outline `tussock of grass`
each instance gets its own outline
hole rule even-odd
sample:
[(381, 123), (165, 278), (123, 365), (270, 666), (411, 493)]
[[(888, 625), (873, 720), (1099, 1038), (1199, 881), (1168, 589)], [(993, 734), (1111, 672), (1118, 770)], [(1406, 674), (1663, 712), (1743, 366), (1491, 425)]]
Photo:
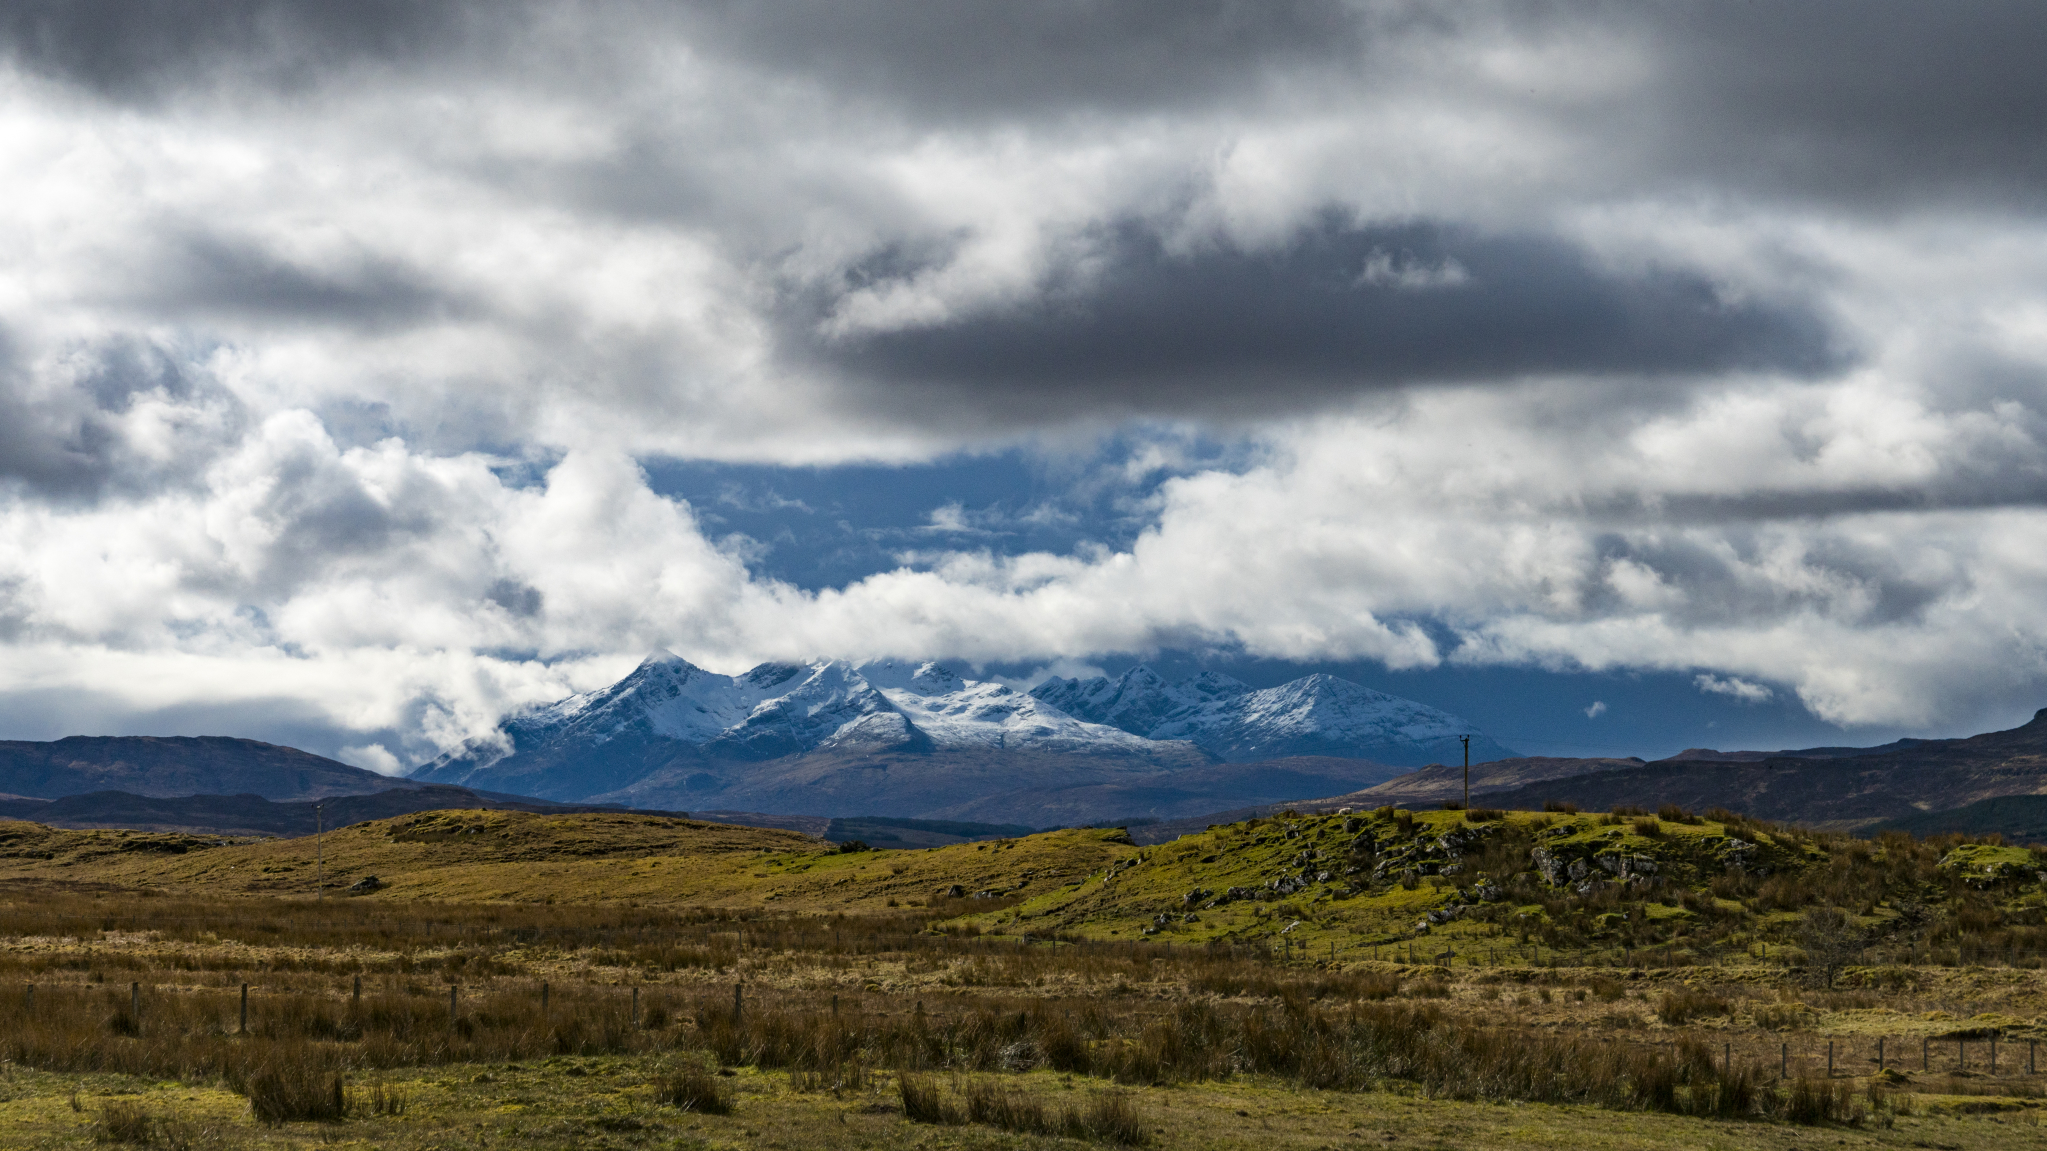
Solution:
[(102, 1107), (91, 1128), (92, 1140), (98, 1145), (146, 1148), (156, 1151), (202, 1151), (221, 1145), (217, 1132), (185, 1120), (167, 1112), (161, 1112), (135, 1102), (111, 1099)]
[(271, 1126), (300, 1121), (340, 1122), (348, 1117), (351, 1101), (341, 1075), (327, 1069), (327, 1060), (300, 1045), (273, 1052), (273, 1060), (260, 1068), (238, 1072), (228, 1080), (232, 1089), (248, 1097), (252, 1116), (260, 1122)]
[(939, 1125), (984, 1125), (1019, 1134), (1058, 1136), (1132, 1146), (1145, 1146), (1151, 1136), (1136, 1108), (1126, 1093), (1104, 1092), (1084, 1102), (1049, 1108), (1028, 1094), (983, 1080), (968, 1084), (962, 1103), (951, 1102), (931, 1080), (907, 1075), (897, 1084), (905, 1116), (912, 1122)]
[(659, 1101), (684, 1111), (710, 1115), (727, 1115), (733, 1110), (731, 1100), (716, 1075), (700, 1063), (691, 1061), (656, 1081), (655, 1094)]
[(1667, 1025), (1680, 1026), (1696, 1018), (1730, 1015), (1733, 1008), (1727, 999), (1696, 989), (1684, 988), (1663, 994), (1658, 1003), (1657, 1014)]

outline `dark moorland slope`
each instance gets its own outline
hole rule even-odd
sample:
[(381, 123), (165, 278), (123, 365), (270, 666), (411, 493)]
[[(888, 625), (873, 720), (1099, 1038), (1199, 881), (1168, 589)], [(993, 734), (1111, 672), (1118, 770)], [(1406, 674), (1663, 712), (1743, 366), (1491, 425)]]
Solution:
[[(157, 797), (114, 791), (97, 792), (52, 800), (0, 799), (0, 817), (29, 820), (49, 826), (74, 829), (125, 828), (147, 831), (239, 836), (260, 835), (295, 837), (311, 834), (323, 825), (330, 830), (368, 820), (389, 818), (424, 811), (456, 809), (565, 814), (621, 810), (606, 806), (556, 804), (439, 785), (393, 788), (361, 795), (329, 797), (322, 801), (324, 816), (312, 802), (277, 803), (252, 794)], [(686, 813), (652, 812), (640, 814), (679, 817)]]
[(1606, 810), (1621, 804), (1653, 809), (1667, 802), (1695, 810), (1723, 808), (1761, 818), (1825, 828), (1848, 829), (1956, 808), (2000, 796), (2032, 795), (2047, 791), (2047, 709), (2019, 728), (1950, 740), (1928, 741), (1897, 750), (1842, 757), (1773, 756), (1755, 761), (1676, 759), (1659, 761), (1638, 768), (1555, 779), (1486, 795), (1483, 802), (1496, 807), (1537, 810), (1546, 802), (1568, 802), (1587, 810)]
[(331, 795), (351, 795), (419, 785), (407, 780), (389, 777), (289, 747), (230, 737), (71, 737), (50, 742), (0, 741), (0, 794), (50, 799), (102, 791), (116, 791), (155, 797), (252, 794), (274, 801), (307, 801)]

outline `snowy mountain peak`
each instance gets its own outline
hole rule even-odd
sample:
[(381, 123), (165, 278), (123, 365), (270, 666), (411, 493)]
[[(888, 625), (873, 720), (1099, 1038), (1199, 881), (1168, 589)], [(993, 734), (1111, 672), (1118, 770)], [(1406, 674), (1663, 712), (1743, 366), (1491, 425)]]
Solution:
[(968, 682), (950, 669), (934, 662), (913, 663), (909, 660), (881, 659), (857, 664), (857, 672), (876, 688), (909, 691), (921, 696), (938, 696), (962, 690)]
[(1150, 738), (1186, 740), (1227, 759), (1240, 761), (1303, 755), (1355, 757), (1406, 766), (1452, 761), (1462, 755), (1461, 736), (1470, 735), (1474, 763), (1516, 754), (1491, 740), (1465, 719), (1320, 672), (1262, 691), (1218, 673), (1206, 672), (1179, 683), (1169, 683), (1143, 664), (1116, 679), (1048, 679), (1031, 692), (1041, 701), (1076, 716)]
[[(1078, 719), (1002, 684), (969, 680), (936, 663), (880, 660), (859, 664), (834, 659), (804, 664), (764, 663), (734, 677), (709, 672), (668, 651), (656, 651), (618, 682), (508, 719), (494, 737), (478, 740), (415, 770), (414, 778), (483, 783), (470, 775), (516, 755), (570, 756), (609, 745), (664, 748), (669, 759), (682, 750), (714, 760), (761, 761), (814, 751), (847, 753), (920, 752), (941, 749), (998, 749), (1150, 756), (1162, 745), (1119, 729)], [(1197, 757), (1201, 754), (1180, 744), (1179, 754)]]

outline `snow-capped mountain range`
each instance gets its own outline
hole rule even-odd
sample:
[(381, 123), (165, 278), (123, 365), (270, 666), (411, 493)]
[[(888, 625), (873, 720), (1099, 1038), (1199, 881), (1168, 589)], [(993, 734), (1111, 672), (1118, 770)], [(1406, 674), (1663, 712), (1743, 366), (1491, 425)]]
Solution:
[(1420, 703), (1383, 693), (1327, 674), (1315, 674), (1261, 691), (1216, 672), (1205, 672), (1179, 683), (1169, 683), (1147, 666), (1137, 665), (1118, 679), (1049, 679), (1029, 694), (1063, 713), (1155, 740), (1187, 740), (1224, 759), (1239, 762), (1308, 755), (1365, 758), (1403, 767), (1462, 761), (1462, 736), (1470, 736), (1472, 763), (1516, 757), (1518, 753), (1499, 745), (1466, 720)]
[[(564, 800), (832, 814), (922, 815), (1024, 811), (1029, 823), (1027, 792), (1109, 786), (1098, 804), (1138, 802), (1153, 776), (1286, 756), (1339, 756), (1359, 762), (1338, 772), (1348, 778), (1391, 777), (1387, 765), (1413, 766), (1446, 756), (1460, 734), (1472, 734), (1473, 761), (1512, 755), (1454, 716), (1329, 676), (1313, 676), (1261, 692), (1213, 672), (1173, 685), (1142, 666), (1115, 680), (1052, 680), (1027, 693), (993, 682), (969, 680), (938, 664), (894, 661), (765, 664), (733, 677), (706, 671), (671, 653), (657, 651), (619, 682), (509, 719), (494, 734), (416, 768), (412, 778)], [(1313, 795), (1328, 781), (1281, 783), (1268, 771), (1261, 786)], [(1196, 807), (1215, 788), (1176, 774)], [(1212, 782), (1237, 799), (1229, 778), (1251, 776), (1229, 767)]]

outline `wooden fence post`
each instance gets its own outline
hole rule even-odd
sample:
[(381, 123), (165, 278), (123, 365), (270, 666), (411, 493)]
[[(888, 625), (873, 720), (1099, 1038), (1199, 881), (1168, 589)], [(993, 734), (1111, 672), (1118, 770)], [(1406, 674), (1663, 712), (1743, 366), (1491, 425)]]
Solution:
[(248, 1010), (248, 993), (249, 985), (245, 982), (240, 985), (240, 1018), (239, 1033), (247, 1034)]
[(362, 988), (362, 982), (359, 974), (354, 976), (353, 987), (353, 1001), (355, 1006), (359, 1007), (361, 998)]
[(449, 990), (449, 1028), (451, 1032), (455, 1029), (458, 1010), (458, 990), (457, 985), (451, 983)]
[(131, 1013), (139, 1030), (141, 1018), (141, 1006), (140, 985), (138, 981), (131, 983)]
[(741, 1024), (743, 1016), (743, 984), (735, 983), (733, 993), (732, 1021), (735, 1027)]
[(543, 981), (540, 988), (541, 1009), (545, 1018), (549, 1008), (549, 994), (550, 990), (548, 981)]
[(1780, 1079), (1788, 1079), (1788, 1043), (1784, 1043), (1780, 1052)]

